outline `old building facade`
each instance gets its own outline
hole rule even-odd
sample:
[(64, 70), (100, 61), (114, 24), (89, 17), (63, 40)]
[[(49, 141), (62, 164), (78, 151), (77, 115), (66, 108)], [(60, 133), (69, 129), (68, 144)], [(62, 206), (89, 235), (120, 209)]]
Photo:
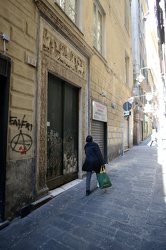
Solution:
[[(144, 107), (146, 103), (146, 98), (145, 93), (150, 92), (151, 90), (151, 81), (149, 81), (149, 70), (147, 66), (147, 62), (146, 39), (146, 35), (145, 20), (144, 16), (147, 15), (149, 9), (148, 6), (148, 1), (144, 0), (141, 1), (137, 0), (133, 0), (131, 6), (132, 12), (132, 25), (133, 47), (133, 94), (134, 98), (133, 107), (134, 111), (133, 136), (133, 143), (138, 145), (151, 134), (151, 121), (148, 116), (144, 112)], [(138, 77), (141, 73), (141, 75), (146, 75), (146, 81), (139, 81)]]
[(161, 71), (160, 73), (162, 85), (162, 91), (159, 97), (160, 99), (160, 108), (160, 128), (164, 130), (165, 130), (166, 118), (166, 45), (165, 47), (166, 39), (166, 33), (165, 29), (166, 23), (166, 1), (164, 0), (156, 1), (158, 0), (156, 0), (154, 4), (156, 12), (157, 24), (158, 43), (159, 49), (159, 56)]
[(140, 0), (133, 0), (131, 9), (132, 11), (132, 24), (133, 46), (133, 93), (134, 99), (133, 108), (134, 112), (133, 141), (134, 144), (138, 145), (150, 135), (153, 127), (157, 130), (161, 129), (160, 128), (161, 119), (163, 96), (163, 90), (162, 75), (162, 67), (160, 61), (163, 57), (160, 51), (161, 51), (160, 46), (161, 47), (157, 29), (159, 29), (160, 25), (156, 26), (157, 20), (156, 16), (157, 12), (157, 8), (156, 1)]
[(119, 156), (125, 150), (131, 147), (133, 142), (133, 110), (130, 116), (124, 116), (123, 105), (132, 94), (133, 75), (132, 62), (132, 42), (130, 8), (131, 1), (127, 0), (118, 2), (101, 0), (88, 1), (76, 0), (71, 1), (35, 0), (26, 1), (12, 0), (5, 2), (1, 0), (0, 19), (1, 24), (0, 29), (1, 38), (0, 43), (0, 74), (2, 85), (0, 89), (1, 99), (1, 137), (2, 142), (0, 159), (3, 163), (0, 182), (1, 190), (0, 220), (11, 219), (26, 208), (30, 207), (33, 202), (49, 198), (49, 190), (56, 188), (74, 179), (83, 177), (82, 164), (84, 157), (85, 136), (91, 133), (101, 148), (106, 163)]

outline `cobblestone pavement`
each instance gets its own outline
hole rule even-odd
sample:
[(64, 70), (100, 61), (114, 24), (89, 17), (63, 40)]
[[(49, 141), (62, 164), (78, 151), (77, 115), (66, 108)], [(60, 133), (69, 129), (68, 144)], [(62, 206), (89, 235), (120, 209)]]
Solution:
[(166, 250), (166, 163), (164, 157), (166, 150), (155, 146), (151, 147), (145, 142), (139, 146), (135, 146), (122, 156), (116, 159), (106, 166), (109, 175), (112, 182), (113, 186), (104, 190), (96, 188), (96, 177), (93, 173), (92, 182), (92, 192), (90, 196), (85, 196), (85, 180), (59, 195), (44, 205), (30, 213), (29, 215), (23, 218), (17, 218), (6, 227), (0, 231), (0, 249), (26, 250), (40, 249), (44, 250), (48, 249), (67, 250), (65, 249), (88, 250), (110, 249), (117, 250)]

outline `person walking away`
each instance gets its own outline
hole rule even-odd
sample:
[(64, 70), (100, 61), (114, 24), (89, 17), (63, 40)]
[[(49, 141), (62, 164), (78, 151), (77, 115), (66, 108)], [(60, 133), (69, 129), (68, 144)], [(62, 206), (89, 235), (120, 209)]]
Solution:
[[(89, 134), (86, 138), (86, 143), (84, 148), (85, 152), (85, 159), (84, 163), (82, 167), (82, 170), (87, 172), (86, 179), (86, 194), (87, 196), (90, 195), (90, 185), (92, 173), (94, 170), (96, 174), (100, 172), (100, 169), (103, 164), (104, 166), (104, 160), (100, 149), (98, 144), (97, 143), (93, 141), (93, 137), (90, 135)], [(96, 177), (97, 179), (97, 176)]]
[(151, 147), (154, 142), (157, 143), (157, 137), (156, 130), (153, 126), (151, 138), (151, 143), (150, 145)]

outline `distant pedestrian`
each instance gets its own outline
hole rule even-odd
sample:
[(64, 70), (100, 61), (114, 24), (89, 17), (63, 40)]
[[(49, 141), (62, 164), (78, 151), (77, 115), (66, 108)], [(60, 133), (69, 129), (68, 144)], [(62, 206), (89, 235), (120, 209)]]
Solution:
[(151, 137), (151, 142), (150, 146), (152, 146), (155, 141), (155, 144), (157, 144), (157, 135), (156, 130), (153, 126)]
[(93, 137), (90, 135), (89, 134), (86, 138), (86, 143), (84, 148), (86, 157), (85, 160), (85, 161), (82, 167), (82, 170), (87, 172), (86, 179), (86, 194), (87, 196), (90, 195), (90, 185), (92, 173), (94, 171), (99, 174), (101, 166), (104, 165), (104, 160), (102, 155), (98, 144), (93, 141)]

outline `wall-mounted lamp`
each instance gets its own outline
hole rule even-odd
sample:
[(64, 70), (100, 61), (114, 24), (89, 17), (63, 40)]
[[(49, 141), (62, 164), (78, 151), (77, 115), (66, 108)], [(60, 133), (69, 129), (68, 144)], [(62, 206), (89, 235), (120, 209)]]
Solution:
[(145, 78), (142, 74), (141, 72), (143, 69), (147, 69), (151, 70), (151, 68), (147, 67), (142, 67), (144, 68), (140, 68), (139, 73), (139, 75), (136, 79), (136, 81), (141, 82), (139, 83), (144, 82), (142, 81), (146, 79)]
[(111, 107), (115, 109), (116, 105), (116, 103), (111, 103)]
[(103, 97), (106, 97), (106, 94), (103, 92), (99, 94)]
[(150, 13), (149, 10), (144, 14), (144, 16), (142, 18), (143, 21), (146, 21)]
[(6, 51), (6, 44), (9, 42), (10, 38), (7, 34), (2, 33), (1, 32), (0, 37), (3, 41), (4, 49), (3, 47), (3, 52), (5, 55)]

